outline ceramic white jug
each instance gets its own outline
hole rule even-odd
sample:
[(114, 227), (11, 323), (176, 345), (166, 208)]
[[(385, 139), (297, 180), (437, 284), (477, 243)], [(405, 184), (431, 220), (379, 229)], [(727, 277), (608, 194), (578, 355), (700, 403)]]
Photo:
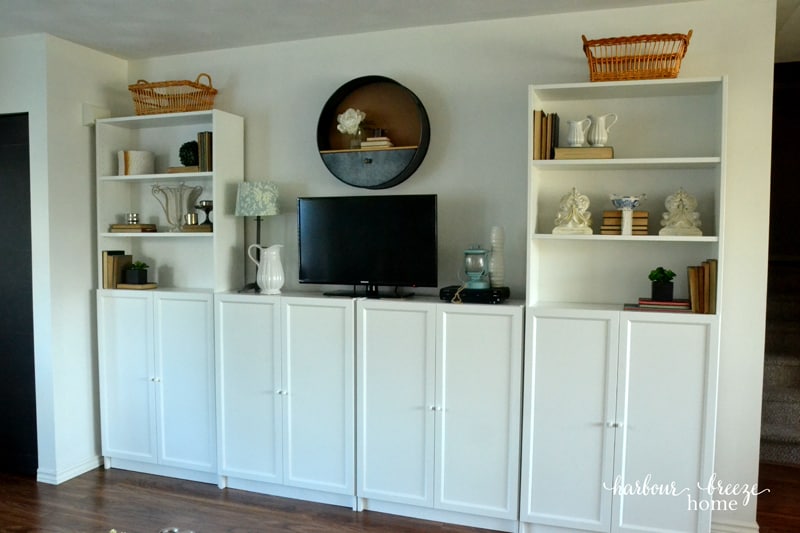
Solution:
[(591, 124), (590, 118), (585, 118), (585, 119), (578, 121), (567, 120), (568, 128), (567, 144), (571, 147), (579, 147), (584, 145), (585, 141), (585, 135)]
[(609, 113), (607, 114), (598, 116), (590, 115), (588, 117), (591, 121), (591, 125), (589, 128), (587, 137), (588, 143), (592, 146), (605, 146), (608, 138), (607, 134), (610, 129), (616, 122), (618, 118), (615, 113)]
[[(279, 244), (266, 247), (262, 247), (257, 244), (251, 244), (248, 249), (248, 257), (257, 265), (256, 283), (263, 294), (280, 294), (282, 286), (284, 285), (284, 271), (281, 263), (280, 254), (280, 249), (284, 246)], [(253, 256), (254, 249), (260, 250), (260, 261)]]

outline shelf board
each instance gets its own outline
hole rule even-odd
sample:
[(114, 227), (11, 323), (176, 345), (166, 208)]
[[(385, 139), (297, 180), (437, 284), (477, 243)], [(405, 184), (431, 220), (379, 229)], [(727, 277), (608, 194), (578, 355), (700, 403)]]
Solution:
[(678, 96), (713, 94), (717, 92), (721, 85), (722, 77), (705, 77), (703, 78), (681, 78), (669, 79), (599, 82), (571, 83), (533, 86), (532, 90), (541, 102), (568, 100), (591, 100), (615, 98), (624, 98)]
[(553, 240), (576, 241), (620, 241), (643, 242), (657, 242), (661, 243), (668, 242), (693, 243), (712, 243), (720, 241), (718, 236), (672, 236), (650, 235), (601, 235), (597, 234), (583, 235), (563, 235), (538, 233), (533, 235), (532, 240)]
[(418, 146), (375, 146), (368, 148), (350, 148), (346, 150), (320, 150), (319, 153), (324, 154), (347, 154), (353, 152), (384, 152), (388, 150), (416, 150)]
[(151, 128), (171, 126), (184, 126), (210, 124), (212, 122), (214, 110), (174, 113), (169, 113), (146, 115), (141, 115), (101, 119), (96, 122), (99, 124), (106, 124), (133, 129), (146, 128)]
[(108, 238), (141, 238), (156, 239), (189, 238), (206, 238), (213, 237), (214, 232), (168, 232), (163, 232), (101, 232), (98, 236)]
[(544, 170), (599, 170), (604, 169), (608, 170), (623, 169), (679, 169), (712, 168), (721, 164), (721, 158), (716, 156), (710, 157), (683, 157), (661, 158), (636, 158), (602, 159), (562, 160), (535, 160), (531, 162), (533, 167)]
[(164, 173), (152, 174), (130, 175), (113, 175), (99, 176), (98, 180), (102, 182), (117, 182), (122, 183), (168, 181), (184, 181), (190, 179), (213, 179), (213, 172), (186, 172), (184, 173)]

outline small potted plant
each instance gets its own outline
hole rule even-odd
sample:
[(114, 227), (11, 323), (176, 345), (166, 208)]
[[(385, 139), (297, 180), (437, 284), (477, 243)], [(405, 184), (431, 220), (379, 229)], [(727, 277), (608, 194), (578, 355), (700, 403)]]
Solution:
[(128, 284), (143, 284), (147, 283), (147, 278), (149, 265), (141, 261), (136, 261), (131, 264), (128, 269), (125, 270), (125, 282)]
[(652, 283), (652, 288), (651, 299), (657, 301), (673, 301), (673, 278), (677, 275), (672, 271), (660, 266), (650, 272), (648, 277)]

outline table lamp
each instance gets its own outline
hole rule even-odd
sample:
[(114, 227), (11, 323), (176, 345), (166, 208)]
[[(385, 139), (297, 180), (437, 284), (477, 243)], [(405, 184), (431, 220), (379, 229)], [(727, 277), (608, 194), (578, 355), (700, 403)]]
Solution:
[[(266, 181), (246, 181), (238, 185), (237, 197), (235, 211), (235, 216), (256, 217), (256, 243), (261, 247), (261, 227), (262, 217), (275, 215), (279, 214), (278, 201), (279, 194), (277, 187), (274, 183)], [(246, 285), (240, 292), (245, 292), (252, 288), (255, 292), (260, 292), (258, 285), (254, 282)], [(261, 249), (258, 253), (260, 258)]]

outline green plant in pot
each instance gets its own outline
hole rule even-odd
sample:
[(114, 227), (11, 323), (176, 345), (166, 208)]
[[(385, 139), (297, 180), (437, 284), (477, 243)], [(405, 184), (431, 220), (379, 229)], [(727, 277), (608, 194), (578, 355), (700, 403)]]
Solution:
[(149, 265), (141, 261), (136, 261), (131, 264), (128, 269), (125, 270), (125, 282), (128, 284), (143, 284), (147, 283), (147, 278)]
[(673, 280), (676, 275), (673, 271), (660, 266), (650, 272), (648, 277), (652, 283), (652, 290), (651, 299), (658, 301), (673, 301)]

